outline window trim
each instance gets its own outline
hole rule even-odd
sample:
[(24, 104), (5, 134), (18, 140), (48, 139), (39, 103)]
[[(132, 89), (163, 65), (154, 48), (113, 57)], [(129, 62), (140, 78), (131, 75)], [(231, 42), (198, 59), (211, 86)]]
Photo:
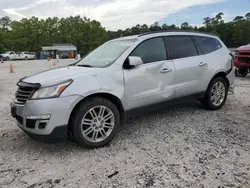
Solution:
[(168, 54), (165, 41), (164, 38), (164, 36), (158, 36), (150, 38), (149, 38), (142, 41), (131, 51), (125, 60), (123, 64), (123, 69), (125, 64), (126, 67), (125, 63), (128, 61), (128, 57), (131, 56), (132, 53), (142, 44), (149, 40), (157, 38), (162, 38), (162, 39), (164, 43), (165, 51), (166, 55), (166, 59), (164, 60), (153, 62), (148, 63), (144, 63), (141, 65), (140, 66), (149, 64), (163, 61), (169, 60), (168, 55)]
[(201, 49), (199, 45), (197, 43), (195, 39), (195, 37), (198, 37), (196, 36), (191, 36), (192, 39), (195, 44), (196, 47), (199, 55), (204, 55), (204, 54)]
[[(170, 60), (176, 60), (186, 58), (194, 57), (199, 56), (204, 54), (200, 53), (198, 46), (197, 46), (195, 41), (194, 41), (193, 37), (197, 35), (168, 35), (163, 37), (166, 38), (168, 44), (170, 44), (169, 47), (171, 50), (170, 49), (171, 54), (170, 56)], [(169, 39), (169, 37), (191, 37), (189, 38), (193, 41), (197, 54), (196, 56), (192, 56), (180, 58), (174, 58), (175, 54), (174, 53), (174, 49), (172, 44)]]

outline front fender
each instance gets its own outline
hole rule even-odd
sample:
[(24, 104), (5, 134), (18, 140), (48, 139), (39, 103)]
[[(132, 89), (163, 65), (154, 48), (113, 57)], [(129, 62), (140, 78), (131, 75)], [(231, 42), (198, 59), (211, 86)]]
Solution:
[(120, 99), (122, 102), (124, 99), (124, 84), (122, 70), (118, 70), (120, 71), (112, 71), (98, 74), (88, 75), (81, 76), (73, 78), (73, 82), (62, 94), (62, 96), (66, 96), (78, 94), (84, 97), (86, 97), (90, 95), (101, 93), (108, 93), (113, 95)]

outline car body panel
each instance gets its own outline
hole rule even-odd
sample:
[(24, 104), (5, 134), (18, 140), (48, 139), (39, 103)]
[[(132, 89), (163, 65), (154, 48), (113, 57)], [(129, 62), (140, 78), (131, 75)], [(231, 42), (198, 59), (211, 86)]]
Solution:
[[(174, 98), (175, 90), (175, 85), (173, 84), (174, 80), (175, 69), (172, 60), (163, 61), (145, 64), (139, 66), (134, 69), (128, 70), (124, 70), (124, 75), (126, 99), (125, 105), (126, 109), (132, 109), (141, 106), (149, 105), (155, 103), (169, 100)], [(171, 70), (168, 72), (162, 73), (160, 72), (165, 69)]]

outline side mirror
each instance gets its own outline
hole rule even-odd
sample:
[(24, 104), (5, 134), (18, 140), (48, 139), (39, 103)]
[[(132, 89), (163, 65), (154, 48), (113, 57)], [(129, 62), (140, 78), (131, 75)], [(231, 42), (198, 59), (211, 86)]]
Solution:
[(143, 62), (141, 58), (142, 57), (134, 56), (130, 56), (129, 55), (128, 60), (129, 65), (135, 67), (140, 65), (144, 63)]

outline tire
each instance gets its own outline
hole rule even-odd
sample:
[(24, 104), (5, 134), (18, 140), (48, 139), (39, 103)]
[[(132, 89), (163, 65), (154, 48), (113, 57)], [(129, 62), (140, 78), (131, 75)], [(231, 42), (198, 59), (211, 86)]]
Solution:
[(28, 57), (25, 57), (25, 60), (28, 60)]
[[(73, 112), (70, 122), (69, 128), (73, 138), (76, 141), (82, 146), (88, 148), (95, 148), (102, 147), (110, 143), (117, 133), (119, 129), (120, 125), (120, 114), (116, 106), (110, 101), (104, 98), (100, 97), (94, 97), (86, 100), (81, 103)], [(105, 122), (105, 116), (107, 120)], [(87, 119), (84, 122), (83, 119)], [(93, 137), (97, 137), (94, 140)], [(103, 114), (102, 116), (99, 114)]]
[[(229, 87), (227, 81), (222, 77), (216, 77), (210, 83), (205, 96), (201, 103), (202, 103), (205, 108), (209, 110), (217, 110), (221, 109), (224, 105), (226, 101), (228, 93), (228, 89)], [(218, 90), (222, 91), (220, 93), (220, 95), (214, 94), (214, 93), (218, 87), (220, 88), (221, 87), (219, 86), (224, 87)], [(224, 93), (222, 89), (224, 88)], [(216, 96), (220, 96), (220, 100), (219, 97)]]
[(248, 73), (248, 69), (244, 68), (238, 69), (240, 68), (235, 68), (235, 75), (239, 77), (245, 77)]

